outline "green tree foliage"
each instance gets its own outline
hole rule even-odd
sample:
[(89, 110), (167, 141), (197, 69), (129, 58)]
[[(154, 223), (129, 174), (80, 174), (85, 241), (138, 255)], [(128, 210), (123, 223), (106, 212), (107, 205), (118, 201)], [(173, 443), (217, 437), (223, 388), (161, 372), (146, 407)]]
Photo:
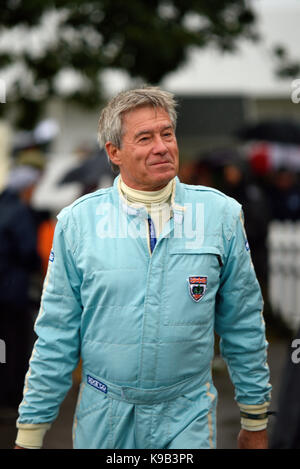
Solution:
[(289, 53), (286, 48), (281, 45), (276, 45), (278, 46), (274, 46), (273, 52), (276, 59), (276, 73), (278, 77), (283, 78), (298, 78), (300, 71), (300, 64), (298, 59), (291, 58)]
[[(60, 97), (89, 106), (98, 105), (102, 98), (101, 72), (109, 68), (125, 70), (133, 80), (157, 84), (166, 74), (175, 70), (184, 62), (191, 47), (203, 48), (211, 44), (224, 51), (233, 51), (241, 37), (255, 40), (255, 16), (246, 0), (63, 0), (2, 0), (0, 20), (0, 70), (9, 73), (14, 73), (11, 87), (7, 91), (7, 103), (18, 102), (18, 108), (23, 111), (21, 119), (23, 125), (31, 126), (38, 116), (38, 112), (50, 97)], [(59, 85), (60, 79), (64, 76), (66, 81), (71, 74), (76, 77), (76, 87), (64, 92)]]

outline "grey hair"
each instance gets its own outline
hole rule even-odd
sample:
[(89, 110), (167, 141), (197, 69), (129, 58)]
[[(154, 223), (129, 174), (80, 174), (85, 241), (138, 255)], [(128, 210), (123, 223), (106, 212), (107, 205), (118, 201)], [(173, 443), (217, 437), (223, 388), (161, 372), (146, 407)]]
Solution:
[[(111, 99), (101, 112), (98, 125), (98, 141), (101, 148), (105, 148), (105, 144), (109, 141), (118, 148), (121, 148), (123, 133), (122, 117), (124, 113), (138, 107), (150, 105), (156, 108), (163, 108), (169, 114), (174, 130), (176, 129), (177, 115), (176, 108), (177, 104), (172, 93), (162, 90), (158, 87), (150, 86), (146, 86), (139, 88), (120, 92), (115, 97)], [(107, 155), (109, 161), (114, 172), (118, 172), (118, 167), (112, 163)]]

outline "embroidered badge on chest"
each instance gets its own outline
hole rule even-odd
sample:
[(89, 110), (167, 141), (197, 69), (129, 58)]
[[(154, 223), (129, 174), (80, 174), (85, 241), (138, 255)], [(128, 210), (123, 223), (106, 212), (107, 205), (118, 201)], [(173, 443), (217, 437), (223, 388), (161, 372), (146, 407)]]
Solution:
[(205, 276), (190, 276), (188, 279), (188, 286), (190, 294), (193, 300), (196, 302), (200, 301), (203, 297), (205, 293), (207, 285), (207, 277)]
[(98, 379), (91, 377), (93, 376), (87, 375), (87, 383), (98, 390), (106, 394), (107, 392), (107, 387), (104, 383), (100, 382)]

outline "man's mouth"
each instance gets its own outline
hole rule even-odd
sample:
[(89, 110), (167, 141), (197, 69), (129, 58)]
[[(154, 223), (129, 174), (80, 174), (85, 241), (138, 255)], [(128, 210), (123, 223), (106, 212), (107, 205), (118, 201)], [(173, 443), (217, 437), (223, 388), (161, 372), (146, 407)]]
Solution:
[(170, 161), (157, 161), (159, 162), (151, 163), (150, 166), (156, 166), (168, 164), (172, 164), (171, 163)]

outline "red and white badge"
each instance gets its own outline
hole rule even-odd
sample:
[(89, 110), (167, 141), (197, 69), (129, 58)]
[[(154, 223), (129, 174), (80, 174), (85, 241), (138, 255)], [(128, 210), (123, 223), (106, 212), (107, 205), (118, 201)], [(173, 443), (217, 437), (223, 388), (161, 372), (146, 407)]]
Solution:
[(207, 286), (207, 277), (205, 276), (189, 276), (188, 281), (188, 285), (190, 294), (193, 300), (196, 302), (200, 301), (203, 297), (205, 293)]

